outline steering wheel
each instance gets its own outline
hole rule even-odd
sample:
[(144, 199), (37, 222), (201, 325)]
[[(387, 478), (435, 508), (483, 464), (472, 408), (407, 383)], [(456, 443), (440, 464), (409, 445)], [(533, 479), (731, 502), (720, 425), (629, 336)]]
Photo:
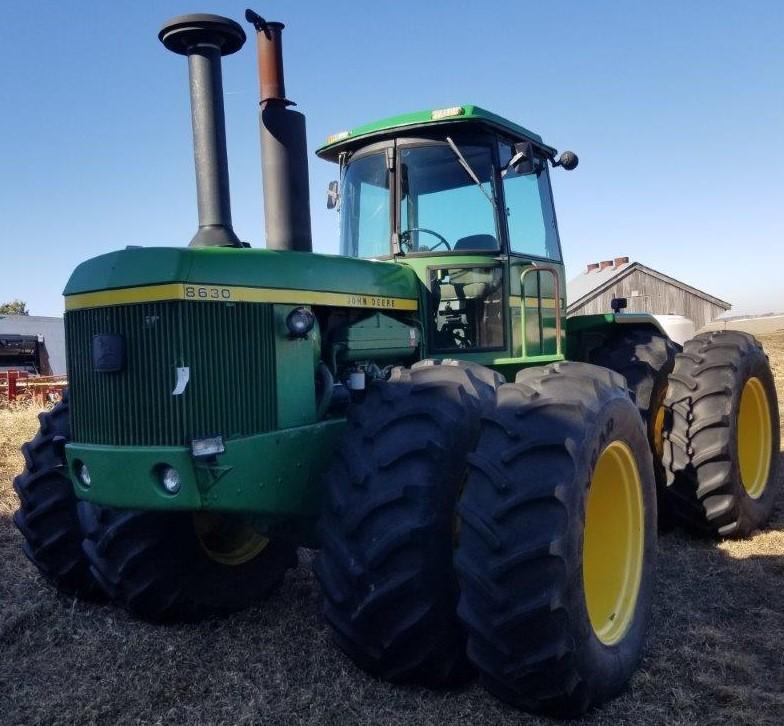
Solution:
[(411, 247), (410, 237), (412, 232), (422, 232), (438, 237), (439, 241), (435, 246), (429, 248), (428, 251), (434, 250), (442, 244), (446, 246), (447, 250), (451, 251), (452, 249), (448, 240), (439, 233), (431, 229), (419, 227), (414, 227), (405, 231), (401, 234), (401, 238), (405, 237), (404, 243)]

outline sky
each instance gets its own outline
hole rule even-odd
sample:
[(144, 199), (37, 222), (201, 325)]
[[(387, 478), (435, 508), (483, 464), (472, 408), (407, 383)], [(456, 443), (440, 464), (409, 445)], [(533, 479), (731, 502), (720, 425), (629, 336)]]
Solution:
[[(576, 171), (553, 170), (553, 186), (568, 279), (592, 262), (625, 255), (731, 302), (736, 313), (784, 312), (784, 5), (779, 1), (536, 2), (414, 1), (377, 2), (252, 0), (254, 9), (269, 20), (283, 21), (287, 94), (307, 116), (314, 250), (337, 253), (338, 216), (325, 208), (326, 188), (337, 170), (311, 153), (329, 134), (397, 113), (473, 102), (540, 133), (548, 145), (577, 152), (581, 163)], [(58, 2), (3, 2), (3, 68), (0, 85), (0, 299), (24, 298), (33, 314), (61, 315), (63, 288), (72, 269), (84, 259), (129, 245), (187, 245), (197, 226), (186, 60), (163, 49), (156, 31), (171, 15), (212, 11), (241, 21), (247, 2), (177, 0)], [(223, 65), (233, 220), (236, 233), (254, 246), (264, 246), (257, 116), (258, 92), (253, 34), (247, 44)]]

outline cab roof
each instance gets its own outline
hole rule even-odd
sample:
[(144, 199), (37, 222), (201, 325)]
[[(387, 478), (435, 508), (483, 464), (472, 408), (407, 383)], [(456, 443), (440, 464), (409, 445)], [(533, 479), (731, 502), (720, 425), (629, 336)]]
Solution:
[(437, 109), (431, 109), (390, 117), (332, 135), (327, 139), (327, 143), (315, 151), (319, 157), (335, 162), (341, 152), (354, 149), (371, 141), (395, 135), (402, 129), (424, 129), (434, 126), (473, 122), (507, 134), (515, 141), (532, 141), (544, 149), (552, 157), (557, 153), (555, 149), (546, 145), (540, 136), (517, 124), (475, 105), (464, 105)]

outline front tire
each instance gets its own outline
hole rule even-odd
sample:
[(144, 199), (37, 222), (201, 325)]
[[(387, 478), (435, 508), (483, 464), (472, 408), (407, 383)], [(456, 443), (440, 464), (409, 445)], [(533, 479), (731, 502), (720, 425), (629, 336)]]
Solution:
[(620, 692), (640, 662), (650, 614), (656, 553), (656, 499), (651, 454), (639, 414), (630, 399), (622, 377), (606, 369), (582, 363), (561, 363), (519, 372), (515, 383), (502, 386), (498, 391), (496, 408), (484, 420), (479, 443), (469, 459), (469, 476), (458, 507), (460, 533), (455, 562), (461, 590), (458, 614), (468, 632), (468, 656), (480, 671), (484, 685), (504, 701), (533, 712), (572, 717)]
[(396, 368), (388, 381), (377, 381), (369, 388), (365, 400), (349, 409), (347, 430), (332, 467), (324, 478), (325, 500), (319, 526), (321, 549), (314, 567), (324, 595), (324, 613), (339, 647), (364, 670), (386, 680), (438, 687), (464, 680), (471, 672), (465, 657), (465, 637), (455, 616), (457, 585), (452, 566), (455, 499), (465, 477), (465, 458), (478, 437), (480, 412), (490, 406), (502, 378), (484, 367), (459, 361), (422, 361), (410, 369)]
[(82, 536), (77, 513), (77, 499), (68, 475), (64, 447), (70, 438), (69, 404), (67, 389), (61, 401), (52, 410), (39, 414), (40, 428), (33, 440), (23, 445), (22, 450), (26, 469), (14, 479), (13, 485), (20, 501), (20, 506), (13, 516), (13, 521), (24, 538), (23, 551), (27, 558), (35, 565), (45, 578), (64, 594), (93, 599), (101, 594), (101, 590), (92, 574), (81, 547)]
[(777, 393), (767, 357), (758, 341), (751, 335), (738, 331), (718, 331), (700, 334), (686, 342), (682, 353), (677, 355), (665, 403), (670, 418), (664, 455), (671, 509), (682, 524), (698, 533), (722, 537), (743, 537), (764, 526), (769, 518), (779, 489), (778, 464), (780, 437)]
[[(247, 520), (239, 516), (185, 512), (142, 512), (111, 509), (81, 501), (79, 513), (85, 536), (83, 547), (94, 575), (110, 597), (137, 617), (154, 622), (184, 621), (189, 622), (224, 616), (265, 599), (282, 584), (286, 570), (297, 565), (296, 550), (291, 544), (276, 540), (266, 540), (254, 531)], [(206, 517), (215, 525), (205, 527), (202, 523)]]

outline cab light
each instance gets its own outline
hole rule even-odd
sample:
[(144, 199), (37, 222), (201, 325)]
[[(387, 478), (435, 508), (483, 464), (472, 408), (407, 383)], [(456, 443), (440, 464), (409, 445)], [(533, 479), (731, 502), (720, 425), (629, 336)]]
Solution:
[(327, 144), (332, 144), (345, 139), (350, 136), (350, 131), (346, 130), (333, 134), (327, 137)]
[(431, 111), (431, 120), (437, 120), (448, 117), (464, 115), (465, 111), (464, 107), (461, 106), (451, 107)]

